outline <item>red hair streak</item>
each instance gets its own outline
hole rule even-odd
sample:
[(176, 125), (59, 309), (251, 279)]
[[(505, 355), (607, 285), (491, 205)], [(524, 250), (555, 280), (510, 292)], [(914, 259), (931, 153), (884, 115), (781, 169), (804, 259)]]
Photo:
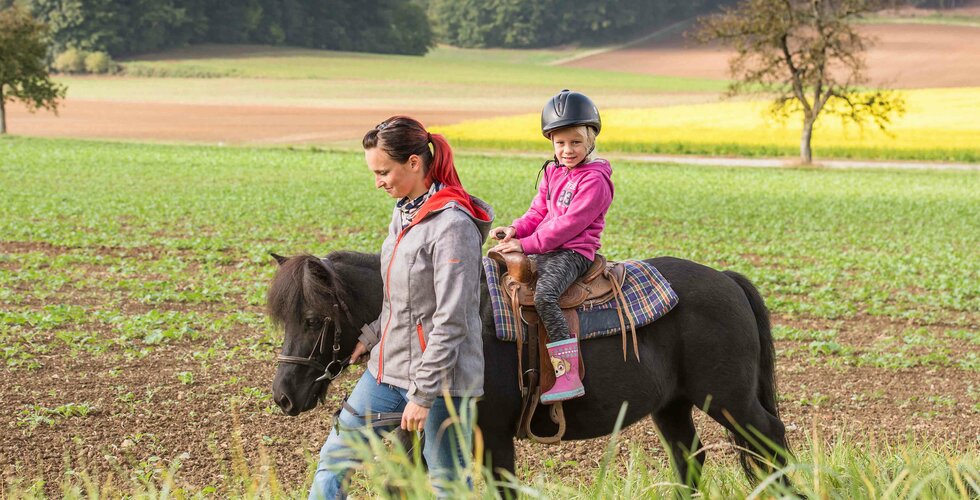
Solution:
[(428, 177), (449, 187), (458, 187), (462, 188), (454, 163), (454, 159), (452, 150), (445, 137), (440, 134), (430, 134), (431, 140), (433, 147), (433, 161), (429, 168)]

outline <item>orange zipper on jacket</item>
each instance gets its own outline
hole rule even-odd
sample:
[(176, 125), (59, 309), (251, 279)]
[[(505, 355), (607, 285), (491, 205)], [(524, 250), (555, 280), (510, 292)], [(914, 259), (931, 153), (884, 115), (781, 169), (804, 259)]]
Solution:
[(422, 352), (424, 353), (426, 347), (426, 343), (424, 335), (424, 329), (420, 321), (417, 325), (417, 333), (421, 348)]
[(389, 309), (389, 317), (383, 330), (379, 344), (379, 368), (377, 378), (378, 384), (382, 381), (384, 369), (384, 341), (393, 316), (393, 312), (391, 307), (390, 290), (390, 274), (391, 268), (395, 260), (395, 253), (402, 238), (411, 225), (402, 230), (395, 242), (386, 272), (385, 285), (385, 296)]

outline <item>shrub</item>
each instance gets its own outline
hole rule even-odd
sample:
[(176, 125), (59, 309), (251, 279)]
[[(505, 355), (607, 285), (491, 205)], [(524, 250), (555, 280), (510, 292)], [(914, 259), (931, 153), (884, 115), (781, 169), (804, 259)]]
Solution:
[(89, 53), (84, 60), (84, 67), (87, 72), (93, 74), (106, 74), (113, 70), (115, 65), (108, 53), (100, 51)]
[(57, 56), (54, 61), (53, 66), (56, 71), (60, 73), (84, 73), (86, 69), (86, 57), (87, 53), (74, 48), (69, 48)]

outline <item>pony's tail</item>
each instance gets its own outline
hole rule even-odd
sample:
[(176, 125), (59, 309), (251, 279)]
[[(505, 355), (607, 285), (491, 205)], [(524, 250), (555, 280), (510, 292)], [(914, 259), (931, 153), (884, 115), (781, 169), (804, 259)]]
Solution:
[[(779, 420), (779, 414), (775, 374), (775, 351), (768, 308), (757, 289), (747, 278), (740, 274), (732, 271), (722, 271), (726, 275), (738, 284), (747, 298), (756, 320), (758, 330), (760, 349), (760, 355), (758, 373), (758, 398), (761, 405), (769, 414)], [(747, 436), (743, 436), (733, 432), (729, 435), (739, 449), (739, 461), (748, 478), (754, 478), (753, 463), (759, 464), (757, 458), (750, 450), (759, 446), (753, 445), (755, 440)], [(769, 449), (777, 463), (783, 462), (782, 458), (791, 452), (783, 434), (781, 442), (771, 443), (754, 443)], [(772, 449), (772, 445), (783, 448), (779, 449)]]
[(775, 373), (775, 351), (768, 308), (755, 286), (745, 276), (733, 271), (723, 271), (723, 273), (732, 279), (741, 287), (749, 302), (757, 323), (761, 350), (760, 355), (758, 396), (761, 404), (771, 415), (779, 418)]

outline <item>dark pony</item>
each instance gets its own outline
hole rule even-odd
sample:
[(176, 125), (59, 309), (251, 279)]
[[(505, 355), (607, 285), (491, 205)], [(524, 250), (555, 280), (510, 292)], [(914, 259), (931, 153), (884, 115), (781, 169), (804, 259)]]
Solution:
[[(638, 331), (639, 362), (632, 355), (624, 362), (620, 338), (610, 337), (591, 340), (582, 344), (582, 355), (587, 368), (585, 396), (564, 402), (567, 429), (563, 439), (580, 440), (611, 434), (624, 403), (624, 426), (650, 416), (668, 445), (674, 468), (682, 481), (696, 487), (705, 458), (692, 418), (692, 409), (698, 407), (726, 428), (737, 445), (742, 464), (750, 478), (756, 477), (756, 467), (765, 471), (785, 464), (788, 457), (784, 426), (779, 416), (774, 371), (774, 350), (768, 311), (760, 294), (748, 279), (732, 271), (721, 272), (687, 260), (663, 257), (648, 260), (668, 279), (681, 300), (669, 314)], [(383, 291), (379, 255), (336, 251), (323, 259), (312, 256), (276, 257), (280, 265), (268, 294), (268, 315), (286, 331), (282, 352), (286, 357), (311, 357), (326, 365), (332, 352), (317, 347), (328, 339), (339, 338), (341, 356), (350, 355), (364, 324), (374, 321), (380, 315)], [(502, 471), (514, 473), (516, 426), (520, 410), (516, 344), (497, 340), (488, 293), (483, 285), (481, 297), (482, 336), (486, 361), (485, 394), (478, 404), (478, 420), (489, 462), (498, 478)], [(273, 398), (288, 416), (314, 408), (327, 390), (330, 380), (317, 381), (323, 371), (305, 364), (280, 363), (273, 384)], [(553, 435), (557, 426), (540, 410), (530, 424), (535, 435)], [(339, 313), (340, 305), (349, 306), (349, 313)]]

